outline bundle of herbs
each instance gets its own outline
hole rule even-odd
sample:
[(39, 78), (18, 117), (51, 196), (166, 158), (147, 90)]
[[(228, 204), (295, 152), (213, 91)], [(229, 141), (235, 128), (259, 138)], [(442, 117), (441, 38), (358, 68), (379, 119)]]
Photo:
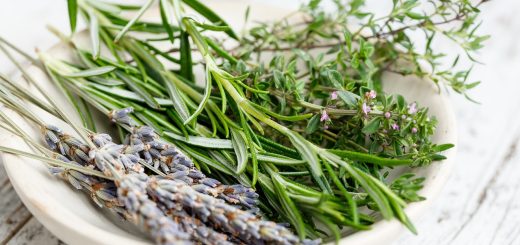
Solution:
[[(89, 194), (99, 203), (132, 220), (146, 220), (150, 234), (160, 243), (197, 241), (201, 243), (232, 242), (277, 243), (284, 244), (317, 242), (306, 239), (340, 239), (343, 229), (365, 230), (380, 217), (399, 220), (412, 231), (416, 232), (403, 210), (407, 203), (424, 200), (418, 193), (425, 179), (415, 177), (410, 168), (426, 166), (444, 158), (442, 152), (452, 147), (451, 141), (437, 146), (431, 140), (437, 121), (428, 115), (428, 109), (399, 95), (388, 95), (382, 90), (381, 77), (386, 72), (423, 77), (464, 95), (479, 82), (466, 82), (470, 70), (455, 71), (459, 58), (471, 59), (488, 36), (477, 36), (479, 6), (484, 2), (456, 1), (394, 1), (389, 15), (379, 16), (365, 10), (363, 0), (333, 1), (334, 11), (323, 11), (320, 1), (314, 0), (283, 19), (247, 27), (240, 36), (214, 11), (197, 0), (149, 0), (142, 6), (123, 5), (95, 0), (68, 0), (69, 16), (73, 33), (79, 16), (83, 16), (89, 27), (90, 44), (86, 46), (54, 29), (50, 29), (67, 44), (76, 59), (62, 60), (42, 51), (33, 59), (2, 38), (0, 48), (9, 56), (8, 47), (28, 58), (47, 73), (56, 86), (76, 109), (84, 125), (74, 127), (81, 137), (74, 140), (23, 109), (18, 100), (28, 101), (71, 124), (49, 97), (47, 102), (38, 101), (5, 78), (2, 83), (2, 102), (43, 128), (48, 146), (60, 154), (58, 159), (33, 141), (32, 145), (61, 168), (57, 171), (76, 187), (83, 187), (91, 192), (93, 183), (108, 177), (105, 192)], [(447, 56), (431, 47), (438, 35), (460, 44), (465, 57), (456, 56), (450, 67), (445, 67)], [(118, 130), (120, 144), (107, 135), (97, 133), (93, 115), (97, 110), (110, 119)], [(422, 53), (410, 36), (423, 32), (425, 42)], [(141, 18), (148, 11), (156, 11), (161, 18), (160, 24)], [(404, 166), (407, 172), (396, 178), (389, 178), (390, 170)], [(22, 137), (28, 138), (3, 115), (6, 127)], [(298, 237), (283, 227), (260, 218), (288, 224)], [(163, 216), (174, 218), (173, 222), (152, 219)], [(236, 218), (232, 226), (226, 223), (231, 216)], [(143, 214), (142, 206), (151, 207)], [(248, 23), (249, 8), (244, 15)], [(92, 164), (95, 170), (84, 168)], [(22, 154), (8, 149), (2, 150)]]

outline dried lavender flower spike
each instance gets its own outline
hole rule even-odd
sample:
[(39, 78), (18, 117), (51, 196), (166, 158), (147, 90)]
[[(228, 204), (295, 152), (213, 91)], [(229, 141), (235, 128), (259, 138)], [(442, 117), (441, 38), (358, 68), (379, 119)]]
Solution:
[(133, 173), (122, 176), (117, 182), (118, 190), (117, 192), (119, 200), (124, 203), (128, 215), (127, 219), (141, 225), (155, 240), (156, 244), (168, 245), (187, 244), (193, 244), (190, 240), (190, 235), (182, 230), (179, 224), (178, 224), (169, 218), (157, 207), (156, 203), (150, 200), (147, 195), (146, 191), (148, 176), (142, 173)]
[(169, 178), (181, 180), (192, 187), (199, 192), (223, 199), (231, 204), (240, 205), (253, 211), (257, 211), (258, 194), (251, 188), (240, 185), (224, 185), (217, 180), (208, 177), (194, 166), (193, 162), (182, 152), (174, 146), (162, 141), (151, 127), (146, 126), (142, 126), (135, 129), (134, 132), (126, 137), (126, 143), (135, 145), (144, 143), (145, 147), (142, 153), (144, 159), (150, 163), (154, 162), (156, 167), (159, 166), (163, 171), (168, 173)]
[(228, 245), (235, 244), (227, 240), (230, 238), (225, 234), (219, 232), (210, 227), (209, 227), (200, 220), (194, 217), (193, 217), (184, 210), (163, 210), (171, 214), (169, 215), (180, 224), (185, 232), (191, 235), (193, 240), (199, 242), (203, 244)]
[(211, 223), (214, 227), (222, 230), (227, 233), (232, 234), (248, 244), (315, 244), (320, 242), (306, 240), (302, 241), (287, 228), (270, 221), (261, 220), (253, 214), (228, 204), (222, 200), (196, 191), (192, 188), (182, 181), (162, 178), (163, 177), (153, 177), (149, 179), (148, 190), (149, 195), (154, 196), (168, 207), (175, 208), (180, 205), (205, 223)]

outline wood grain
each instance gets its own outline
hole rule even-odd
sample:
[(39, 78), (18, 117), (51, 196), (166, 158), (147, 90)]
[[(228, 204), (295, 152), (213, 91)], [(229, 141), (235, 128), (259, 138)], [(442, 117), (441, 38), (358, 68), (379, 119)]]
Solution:
[(5, 244), (21, 229), (22, 229), (32, 216), (29, 212), (24, 206), (17, 196), (6, 175), (3, 166), (0, 166), (0, 226), (0, 244)]
[(472, 244), (520, 244), (520, 194), (518, 190), (520, 186), (519, 146), (520, 130), (520, 106), (518, 72), (520, 65), (518, 38), (520, 34), (520, 17), (517, 13), (520, 9), (520, 1), (506, 1), (507, 8), (501, 3), (490, 1), (482, 10), (484, 20), (480, 32), (493, 35), (481, 52), (480, 59), (486, 64), (476, 66), (470, 78), (484, 81), (470, 95), (482, 103), (478, 105), (469, 103), (458, 96), (453, 96), (457, 115), (459, 136), (457, 162), (452, 178), (447, 184), (440, 198), (434, 202), (430, 213), (425, 214), (423, 219), (416, 224), (420, 235), (405, 234), (396, 244), (423, 244), (427, 245)]
[(39, 244), (52, 245), (61, 245), (66, 244), (58, 239), (44, 227), (34, 218), (31, 218), (25, 226), (6, 244), (9, 245), (35, 245)]

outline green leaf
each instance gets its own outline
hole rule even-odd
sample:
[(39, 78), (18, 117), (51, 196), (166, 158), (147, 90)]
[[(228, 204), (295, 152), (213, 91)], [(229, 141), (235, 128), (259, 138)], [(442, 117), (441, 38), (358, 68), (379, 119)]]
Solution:
[(305, 225), (302, 218), (299, 210), (289, 196), (286, 189), (285, 190), (285, 185), (282, 177), (276, 174), (272, 174), (272, 178), (271, 178), (275, 188), (274, 188), (282, 207), (292, 224), (296, 230), (300, 238), (301, 239), (305, 238)]
[(404, 97), (401, 95), (397, 95), (397, 105), (400, 110), (404, 109), (406, 107), (406, 103)]
[(456, 145), (452, 144), (441, 144), (443, 145), (438, 145), (432, 148), (434, 149), (431, 149), (435, 152), (440, 152), (445, 151), (454, 147)]
[(191, 46), (189, 40), (189, 35), (186, 31), (181, 31), (180, 38), (180, 75), (187, 79), (188, 81), (195, 82), (194, 80), (193, 71), (193, 66), (191, 54)]
[(200, 23), (200, 22), (194, 20), (195, 25), (200, 27), (205, 30), (218, 31), (224, 32), (231, 29), (230, 28), (229, 26), (212, 25), (204, 23)]
[(107, 86), (117, 86), (124, 85), (124, 83), (118, 80), (111, 78), (105, 78), (98, 76), (87, 77), (88, 81), (89, 80), (96, 83)]
[(233, 175), (234, 173), (229, 169), (225, 166), (224, 166), (219, 162), (208, 156), (207, 150), (206, 152), (201, 152), (193, 148), (189, 147), (183, 147), (182, 149), (195, 159), (208, 165), (213, 169), (220, 171), (229, 175)]
[(120, 14), (122, 10), (122, 9), (127, 10), (138, 10), (142, 7), (137, 5), (136, 5), (131, 9), (124, 6), (123, 5), (108, 3), (104, 1), (88, 1), (88, 4), (104, 12), (110, 13), (113, 14)]
[(407, 12), (406, 15), (407, 16), (412, 19), (419, 20), (423, 19), (426, 17), (421, 14), (413, 12)]
[[(123, 89), (116, 87), (110, 87), (98, 84), (91, 84), (91, 86), (107, 94), (112, 95), (117, 97), (140, 102), (145, 102), (145, 101), (142, 96), (136, 93)], [(160, 98), (154, 98), (160, 106), (173, 106), (173, 104), (171, 100)]]
[[(257, 104), (252, 103), (253, 106), (263, 112), (277, 119), (285, 121), (289, 121), (294, 122), (304, 120), (312, 117), (314, 115), (311, 113), (304, 114), (291, 116), (282, 115), (272, 111), (267, 108)], [(267, 92), (269, 91), (264, 91)]]
[(349, 91), (343, 90), (338, 90), (337, 93), (340, 99), (350, 108), (356, 107), (357, 105), (357, 101), (359, 100), (360, 96), (353, 93)]
[(309, 121), (305, 130), (306, 135), (307, 134), (311, 134), (315, 132), (318, 128), (320, 123), (320, 116), (319, 114), (315, 114)]
[(227, 60), (232, 64), (236, 64), (238, 62), (237, 59), (230, 54), (222, 48), (211, 39), (206, 37), (205, 40), (209, 47), (211, 47), (218, 55)]
[(245, 170), (248, 160), (248, 153), (246, 145), (246, 137), (243, 132), (233, 128), (231, 128), (231, 140), (235, 154), (236, 154), (237, 161), (237, 165), (236, 174), (241, 174)]
[(413, 163), (413, 160), (409, 159), (399, 159), (385, 158), (370, 154), (345, 150), (329, 149), (328, 151), (342, 158), (345, 158), (351, 160), (366, 162), (375, 164), (383, 166), (391, 166), (408, 165)]
[(311, 0), (308, 5), (310, 9), (316, 9), (321, 2), (321, 0)]
[(211, 73), (209, 69), (209, 66), (206, 66), (206, 83), (203, 98), (196, 110), (187, 120), (183, 122), (185, 126), (186, 125), (188, 124), (192, 121), (202, 112), (205, 107), (206, 104), (209, 99), (211, 94), (212, 84), (212, 78)]
[[(221, 17), (209, 8), (200, 2), (196, 0), (183, 0), (183, 2), (189, 6), (194, 10), (206, 18), (210, 21), (214, 23), (219, 23), (222, 25), (229, 26)], [(238, 39), (238, 37), (231, 28), (225, 32), (225, 33), (229, 35), (231, 37), (235, 39)]]
[(262, 153), (264, 154), (259, 154), (257, 155), (258, 161), (259, 161), (276, 164), (277, 165), (291, 166), (294, 165), (301, 165), (307, 163), (303, 160), (290, 158), (280, 155), (272, 153)]
[(151, 6), (154, 1), (155, 3), (155, 0), (148, 0), (141, 8), (138, 12), (135, 17), (130, 20), (127, 24), (117, 35), (114, 40), (114, 42), (118, 42), (130, 29), (142, 16)]
[(332, 194), (332, 190), (327, 180), (324, 175), (322, 170), (320, 161), (315, 150), (314, 151), (313, 145), (300, 135), (290, 130), (286, 135), (290, 140), (292, 144), (296, 149), (301, 156), (303, 160), (306, 160), (310, 171), (314, 179), (318, 184), (322, 190), (328, 193)]
[(233, 145), (231, 140), (214, 138), (210, 138), (197, 136), (191, 136), (187, 139), (183, 136), (170, 132), (164, 132), (164, 136), (165, 135), (173, 139), (184, 142), (188, 144), (197, 146), (205, 148), (216, 149), (234, 149)]
[(169, 39), (173, 44), (174, 40), (173, 30), (172, 28), (174, 17), (174, 12), (173, 7), (170, 2), (169, 0), (160, 0), (160, 12), (162, 23), (165, 29), (168, 34)]
[(137, 82), (134, 80), (138, 79), (134, 77), (120, 71), (115, 71), (116, 75), (134, 92), (140, 95), (145, 102), (151, 107), (156, 109), (160, 109), (160, 104), (156, 101), (152, 95)]
[(379, 128), (381, 122), (381, 118), (379, 117), (375, 117), (377, 118), (374, 118), (370, 121), (363, 127), (362, 132), (366, 134), (372, 134), (376, 132)]
[(163, 73), (163, 74), (166, 86), (174, 107), (177, 112), (183, 121), (184, 122), (188, 120), (189, 118), (189, 112), (185, 102), (180, 93), (178, 89), (175, 85), (173, 80), (177, 80), (177, 82), (182, 82), (173, 73), (169, 72), (168, 72)]
[(75, 78), (82, 78), (86, 77), (97, 76), (109, 73), (115, 70), (117, 68), (113, 66), (100, 66), (102, 67), (97, 67), (89, 69), (83, 70), (69, 74), (65, 74), (63, 75), (64, 77)]
[(99, 57), (100, 53), (100, 44), (99, 29), (99, 25), (97, 17), (91, 12), (93, 11), (89, 11), (90, 27), (90, 34), (92, 49), (92, 56), (93, 60), (95, 60)]
[(69, 16), (69, 20), (71, 31), (72, 32), (74, 33), (76, 28), (77, 22), (78, 9), (77, 0), (67, 0), (68, 12)]

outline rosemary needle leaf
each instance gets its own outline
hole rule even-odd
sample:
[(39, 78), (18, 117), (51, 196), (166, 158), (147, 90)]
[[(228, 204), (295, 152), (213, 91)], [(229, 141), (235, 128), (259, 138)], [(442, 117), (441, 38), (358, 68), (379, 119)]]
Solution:
[(195, 111), (184, 123), (184, 125), (186, 125), (190, 123), (202, 112), (205, 107), (206, 104), (209, 99), (211, 94), (212, 84), (212, 76), (208, 66), (206, 66), (206, 83), (204, 91), (204, 95), (202, 100), (203, 101), (199, 102), (199, 105)]
[(211, 39), (206, 37), (205, 36), (205, 40), (208, 45), (220, 56), (228, 60), (231, 64), (235, 64), (238, 62), (237, 59), (230, 54), (221, 47)]
[(329, 149), (328, 151), (335, 154), (335, 155), (352, 160), (367, 162), (383, 166), (391, 166), (408, 165), (414, 162), (410, 159), (397, 159), (385, 158), (381, 157), (371, 154), (364, 153), (345, 150)]
[(174, 17), (173, 15), (174, 11), (172, 6), (169, 0), (160, 0), (160, 13), (162, 21), (162, 23), (168, 35), (170, 42), (174, 43), (174, 38), (172, 26)]
[(97, 76), (109, 73), (115, 70), (117, 68), (113, 66), (103, 66), (101, 67), (97, 67), (84, 70), (81, 71), (68, 74), (64, 74), (63, 76), (70, 78), (81, 78), (88, 77)]
[(162, 75), (163, 75), (166, 87), (171, 100), (176, 111), (179, 115), (183, 122), (187, 121), (189, 118), (189, 112), (184, 99), (183, 98), (176, 85), (178, 82), (182, 83), (178, 77), (172, 73), (170, 72), (163, 72)]
[(279, 175), (274, 173), (272, 175), (272, 181), (274, 185), (276, 193), (280, 201), (285, 212), (289, 217), (288, 217), (301, 239), (305, 238), (305, 225), (302, 218), (300, 213), (296, 206), (289, 196), (286, 189), (283, 178)]
[(92, 58), (95, 60), (99, 57), (100, 53), (100, 44), (99, 29), (99, 25), (98, 20), (96, 15), (91, 12), (93, 11), (89, 11), (90, 25), (90, 33), (92, 49)]
[(118, 42), (130, 29), (142, 16), (146, 11), (152, 4), (155, 0), (148, 0), (141, 8), (138, 12), (136, 16), (130, 20), (127, 24), (117, 35), (114, 40), (114, 42)]
[(236, 174), (240, 174), (245, 170), (248, 159), (248, 154), (246, 144), (246, 140), (245, 136), (243, 132), (233, 128), (231, 128), (231, 141), (236, 155), (237, 161), (237, 165)]
[[(132, 101), (145, 102), (145, 101), (142, 96), (136, 93), (123, 89), (116, 87), (106, 86), (98, 84), (91, 84), (91, 87), (96, 88), (96, 89), (111, 95), (116, 96), (120, 98), (124, 98)], [(161, 106), (171, 106), (173, 105), (171, 100), (159, 98), (154, 98), (155, 101)]]
[(301, 155), (302, 159), (306, 160), (308, 164), (310, 172), (312, 173), (314, 179), (323, 191), (332, 194), (332, 190), (328, 182), (323, 173), (321, 166), (320, 161), (316, 152), (311, 144), (305, 139), (300, 135), (291, 131), (287, 135), (291, 141), (291, 142)]
[(191, 54), (191, 46), (189, 40), (189, 35), (186, 31), (181, 31), (180, 38), (180, 75), (187, 79), (189, 81), (194, 82), (193, 69), (192, 59)]
[(104, 1), (93, 0), (95, 1), (88, 1), (88, 4), (104, 12), (112, 14), (120, 14), (123, 9), (126, 10), (138, 10), (141, 8), (136, 5), (134, 9), (128, 8), (123, 7), (123, 5), (116, 4), (112, 4)]
[[(197, 0), (183, 0), (183, 2), (199, 13), (210, 21), (214, 23), (220, 23), (220, 24), (225, 26), (229, 26), (221, 17), (209, 8)], [(225, 33), (229, 35), (231, 38), (238, 39), (238, 37), (232, 29), (230, 29), (225, 31)]]
[(279, 155), (271, 153), (267, 154), (263, 153), (265, 154), (258, 154), (257, 157), (258, 161), (270, 163), (277, 165), (291, 166), (298, 165), (302, 165), (306, 163), (305, 161), (298, 159), (294, 159)]
[(165, 135), (173, 139), (181, 141), (191, 145), (193, 145), (206, 148), (221, 149), (233, 149), (233, 145), (231, 140), (223, 139), (211, 138), (196, 136), (191, 136), (187, 139), (183, 136), (170, 132), (164, 132)]
[(67, 0), (67, 4), (68, 8), (69, 19), (71, 31), (72, 33), (75, 32), (77, 21), (78, 9), (77, 0)]
[(120, 71), (115, 71), (115, 73), (131, 90), (140, 95), (141, 95), (144, 100), (149, 106), (153, 108), (158, 109), (160, 108), (160, 105), (149, 92), (140, 85), (134, 80), (138, 79), (134, 77)]

